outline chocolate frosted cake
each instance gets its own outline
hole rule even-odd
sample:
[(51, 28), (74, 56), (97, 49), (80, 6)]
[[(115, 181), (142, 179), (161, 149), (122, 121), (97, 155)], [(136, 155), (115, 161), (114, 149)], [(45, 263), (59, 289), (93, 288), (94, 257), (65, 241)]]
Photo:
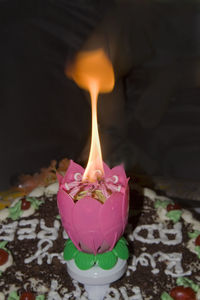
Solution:
[[(129, 252), (128, 267), (125, 275), (117, 281), (111, 284), (104, 299), (154, 300), (159, 299), (200, 299), (200, 222), (194, 219), (190, 212), (180, 207), (168, 198), (156, 195), (154, 191), (147, 189), (135, 190), (131, 189), (130, 207), (128, 224), (124, 235), (129, 245)], [(43, 300), (80, 299), (84, 300), (88, 299), (84, 286), (70, 278), (66, 269), (66, 262), (63, 257), (63, 249), (68, 238), (63, 229), (58, 211), (56, 197), (58, 189), (58, 182), (45, 187), (39, 187), (35, 189), (25, 198), (17, 198), (11, 207), (0, 211), (0, 270), (1, 274), (0, 281), (0, 299), (18, 300), (29, 299)], [(141, 210), (134, 206), (136, 202), (141, 204)]]

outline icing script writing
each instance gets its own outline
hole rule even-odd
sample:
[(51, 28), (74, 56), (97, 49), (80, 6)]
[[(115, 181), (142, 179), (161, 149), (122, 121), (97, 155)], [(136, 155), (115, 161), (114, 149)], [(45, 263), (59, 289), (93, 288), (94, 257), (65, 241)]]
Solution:
[[(165, 224), (160, 224), (142, 225), (137, 227), (129, 237), (130, 241), (136, 240), (148, 244), (157, 244), (161, 243), (165, 245), (170, 245), (172, 246), (180, 244), (182, 241), (182, 227), (181, 223), (175, 223), (171, 229), (167, 228)], [(135, 271), (137, 269), (137, 265), (139, 264), (144, 267), (148, 266), (152, 267), (152, 273), (157, 274), (161, 271), (156, 267), (157, 263), (162, 262), (166, 263), (166, 269), (164, 270), (165, 274), (173, 277), (186, 276), (191, 274), (191, 271), (184, 272), (182, 266), (182, 254), (174, 252), (175, 253), (164, 253), (159, 251), (153, 254), (145, 253), (146, 252), (141, 253), (139, 257), (133, 256), (132, 260), (132, 264), (128, 267), (127, 276), (130, 275), (129, 270)]]
[[(130, 288), (127, 284), (127, 287), (123, 286), (118, 289), (111, 287), (108, 290), (104, 298), (104, 300), (121, 300), (119, 299), (128, 300), (143, 300), (141, 292), (139, 287), (134, 287), (130, 286)], [(51, 283), (51, 289), (49, 293), (48, 294), (48, 300), (67, 300), (72, 298), (70, 297), (74, 297), (77, 299), (83, 300), (87, 300), (88, 298), (87, 292), (82, 292), (80, 287), (78, 283), (74, 279), (72, 282), (75, 289), (73, 291), (69, 292), (65, 291), (61, 296), (58, 291), (59, 285), (57, 281), (58, 280), (52, 280)], [(128, 296), (127, 289), (129, 289), (129, 294)], [(131, 296), (130, 294), (130, 290), (132, 294)], [(111, 295), (112, 292), (112, 297)]]
[[(62, 253), (48, 253), (48, 250), (53, 247), (53, 243), (58, 237), (58, 233), (61, 226), (59, 219), (54, 221), (53, 227), (46, 227), (44, 219), (39, 220), (37, 219), (32, 219), (30, 220), (22, 220), (13, 222), (9, 224), (3, 224), (0, 229), (0, 240), (13, 241), (15, 237), (19, 240), (31, 239), (33, 240), (38, 239), (37, 248), (36, 252), (32, 255), (30, 257), (26, 257), (24, 261), (25, 263), (29, 263), (36, 260), (39, 265), (41, 265), (45, 256), (48, 264), (51, 264), (54, 257), (57, 257), (62, 264), (66, 263), (63, 258)], [(63, 238), (66, 239), (68, 238), (67, 234), (63, 230)], [(36, 227), (39, 226), (40, 230), (36, 234)]]
[(164, 272), (167, 275), (171, 275), (169, 276), (177, 278), (175, 277), (187, 276), (191, 275), (191, 271), (188, 271), (184, 272), (183, 270), (181, 260), (182, 262), (182, 255), (183, 254), (174, 252), (175, 253), (164, 253), (159, 251), (153, 254), (143, 253), (138, 257), (134, 256), (132, 258), (132, 262), (130, 266), (128, 266), (128, 270), (130, 270), (134, 271), (137, 269), (137, 265), (140, 264), (141, 266), (148, 267), (148, 266), (152, 267), (152, 271), (150, 271), (154, 274), (158, 274), (160, 272), (158, 268), (156, 268), (157, 263), (162, 262), (164, 262), (166, 265)]
[[(174, 224), (173, 228), (170, 229), (166, 228), (164, 224), (159, 224), (143, 225), (136, 227), (136, 228), (130, 236), (129, 234), (129, 239), (132, 241), (137, 240), (143, 243), (152, 244), (157, 244), (161, 243), (165, 245), (176, 245), (181, 243), (182, 241), (182, 230), (181, 232), (182, 227), (181, 223), (176, 223), (178, 224)], [(157, 237), (155, 237), (155, 234), (157, 234)], [(143, 235), (140, 234), (143, 233)]]

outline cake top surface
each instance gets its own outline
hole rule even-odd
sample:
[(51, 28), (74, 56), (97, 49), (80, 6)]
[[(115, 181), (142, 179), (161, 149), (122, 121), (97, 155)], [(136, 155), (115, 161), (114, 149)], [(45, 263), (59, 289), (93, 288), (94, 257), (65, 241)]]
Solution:
[[(196, 286), (196, 299), (200, 299), (198, 286), (200, 286), (200, 247), (196, 244), (200, 231), (200, 222), (193, 218), (191, 212), (179, 207), (170, 199), (163, 196), (158, 196), (154, 191), (147, 189), (131, 189), (129, 220), (124, 237), (128, 240), (130, 253), (126, 274), (119, 280), (111, 285), (104, 299), (122, 299), (143, 300), (158, 299), (169, 295), (172, 288), (177, 286), (182, 278), (191, 280)], [(30, 293), (38, 300), (48, 299), (53, 300), (80, 299), (84, 300), (88, 299), (84, 286), (70, 278), (66, 270), (66, 262), (63, 257), (63, 248), (68, 237), (63, 229), (58, 212), (56, 197), (58, 189), (58, 182), (46, 186), (37, 187), (25, 199), (21, 198), (16, 199), (12, 206), (0, 211), (0, 270), (1, 274), (0, 281), (0, 299), (19, 300), (24, 291)], [(6, 263), (1, 264), (1, 250), (8, 253)], [(142, 210), (138, 209), (136, 202), (142, 205)]]

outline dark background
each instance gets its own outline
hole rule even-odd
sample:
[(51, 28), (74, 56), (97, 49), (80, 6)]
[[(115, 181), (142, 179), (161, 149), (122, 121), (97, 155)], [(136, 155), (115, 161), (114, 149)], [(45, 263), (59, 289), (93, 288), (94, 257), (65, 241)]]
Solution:
[[(116, 7), (115, 2), (98, 1), (68, 0), (23, 1), (1, 0), (0, 5), (0, 126), (0, 189), (7, 188), (11, 182), (15, 182), (18, 174), (34, 172), (49, 164), (52, 159), (71, 158), (77, 161), (81, 158), (82, 152), (90, 133), (90, 107), (84, 93), (73, 82), (65, 77), (65, 65), (90, 37), (103, 20), (105, 15), (112, 15)], [(106, 142), (102, 144), (105, 160), (114, 165), (122, 161), (128, 169), (134, 172), (173, 178), (183, 178), (191, 180), (200, 180), (200, 66), (199, 62), (200, 58), (200, 14), (198, 1), (152, 1), (147, 9), (145, 1), (126, 1), (133, 8), (129, 16), (129, 9), (125, 10), (127, 18), (117, 19), (116, 24), (127, 23), (121, 32), (117, 26), (113, 31), (113, 36), (118, 36), (116, 42), (118, 53), (114, 65), (116, 73), (124, 56), (130, 58), (130, 66), (121, 72), (117, 81), (123, 93), (124, 104), (125, 124), (122, 132), (118, 133), (115, 125), (102, 129), (102, 135), (107, 134)], [(147, 58), (134, 61), (137, 53), (145, 52), (149, 46), (151, 55), (147, 54)], [(104, 150), (109, 142), (114, 145), (109, 153)], [(144, 35), (145, 43), (139, 41)], [(119, 116), (118, 124), (123, 121)], [(124, 8), (125, 1), (121, 1)]]

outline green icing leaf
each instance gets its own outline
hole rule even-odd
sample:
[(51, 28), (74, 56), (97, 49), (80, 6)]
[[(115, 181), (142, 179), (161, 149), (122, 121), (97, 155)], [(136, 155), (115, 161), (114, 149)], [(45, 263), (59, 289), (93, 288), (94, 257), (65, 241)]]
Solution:
[(36, 295), (36, 300), (45, 300), (45, 299), (44, 295), (38, 295), (37, 297)]
[(19, 219), (22, 213), (21, 208), (21, 200), (20, 200), (13, 206), (8, 208), (9, 212), (9, 216), (12, 220), (16, 220)]
[(195, 249), (195, 250), (197, 253), (198, 258), (200, 259), (200, 246), (196, 246)]
[(113, 251), (116, 256), (120, 258), (125, 260), (128, 259), (129, 255), (129, 253), (128, 248), (126, 244), (126, 240), (124, 239), (125, 240), (120, 239), (117, 243), (112, 251)]
[(167, 217), (175, 223), (177, 223), (179, 221), (182, 214), (182, 211), (180, 210), (173, 210), (169, 211), (166, 215)]
[(173, 300), (173, 299), (168, 293), (164, 292), (163, 292), (161, 296), (161, 300)]
[(8, 242), (9, 241), (4, 241), (0, 242), (0, 249), (2, 249), (6, 251), (10, 254), (10, 251), (5, 247)]
[(187, 278), (182, 277), (178, 277), (176, 281), (177, 285), (187, 287), (189, 287), (193, 289), (196, 294), (200, 288), (200, 287), (191, 280)]
[(4, 241), (0, 242), (0, 249), (4, 249), (5, 251), (5, 247), (8, 242), (9, 241)]
[(192, 238), (196, 238), (200, 235), (200, 231), (196, 230), (192, 232), (189, 232), (188, 234), (189, 238), (194, 239)]
[(117, 256), (112, 252), (114, 251), (108, 251), (110, 252), (106, 252), (102, 254), (97, 254), (96, 259), (98, 266), (105, 270), (108, 270), (114, 267), (117, 262)]
[(26, 197), (26, 200), (31, 203), (31, 205), (36, 211), (38, 209), (40, 205), (44, 203), (44, 200), (40, 200), (36, 198), (32, 197)]
[(60, 220), (61, 218), (59, 214), (58, 216), (57, 214), (56, 219)]
[(20, 298), (17, 293), (16, 291), (12, 292), (11, 292), (8, 297), (8, 300), (19, 300)]
[(172, 201), (168, 200), (162, 200), (164, 201), (160, 200), (157, 200), (154, 205), (154, 206), (156, 209), (160, 207), (166, 208), (168, 205), (168, 204), (173, 203)]
[(68, 239), (65, 246), (64, 251), (64, 259), (66, 260), (70, 260), (74, 258), (76, 254), (77, 253), (79, 252), (77, 248), (74, 246), (73, 242), (69, 239)]
[(83, 270), (87, 270), (91, 268), (94, 264), (96, 260), (96, 259), (95, 255), (82, 252), (78, 251), (78, 252), (75, 256), (75, 263), (79, 269)]

